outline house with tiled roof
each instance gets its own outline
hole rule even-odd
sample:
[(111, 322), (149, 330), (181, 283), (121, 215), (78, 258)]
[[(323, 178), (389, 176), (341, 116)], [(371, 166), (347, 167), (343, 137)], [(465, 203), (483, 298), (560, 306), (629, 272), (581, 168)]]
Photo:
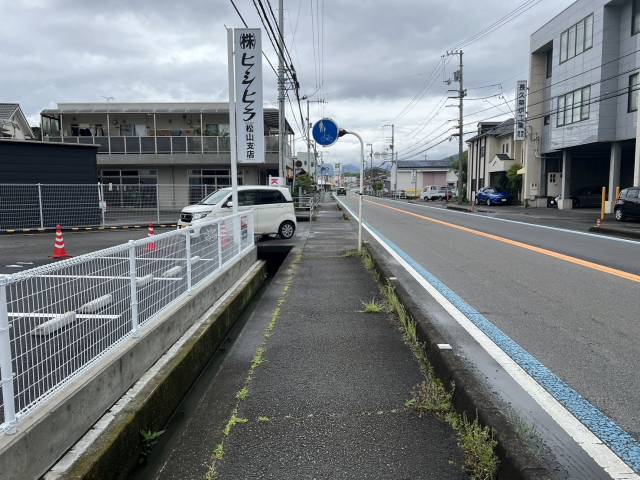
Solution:
[(30, 139), (34, 139), (34, 135), (29, 125), (27, 120), (18, 103), (0, 103), (0, 138), (9, 138), (21, 140)]
[(465, 141), (468, 145), (468, 165), (467, 198), (472, 198), (472, 193), (486, 186), (503, 186), (506, 179), (506, 172), (514, 165), (523, 165), (523, 151), (521, 143), (514, 140), (514, 118), (505, 121), (491, 122), (478, 122), (477, 133)]

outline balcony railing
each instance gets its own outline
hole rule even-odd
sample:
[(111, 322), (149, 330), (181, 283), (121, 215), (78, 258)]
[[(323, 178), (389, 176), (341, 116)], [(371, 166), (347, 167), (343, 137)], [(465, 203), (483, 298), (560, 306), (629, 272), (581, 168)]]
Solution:
[[(230, 153), (230, 137), (214, 136), (160, 136), (156, 137), (150, 136), (67, 136), (61, 137), (46, 137), (46, 141), (93, 145), (99, 145), (98, 154), (129, 154), (133, 155), (148, 154), (197, 154)], [(265, 152), (278, 153), (278, 136), (265, 136)], [(288, 145), (286, 145), (286, 153), (289, 154)]]

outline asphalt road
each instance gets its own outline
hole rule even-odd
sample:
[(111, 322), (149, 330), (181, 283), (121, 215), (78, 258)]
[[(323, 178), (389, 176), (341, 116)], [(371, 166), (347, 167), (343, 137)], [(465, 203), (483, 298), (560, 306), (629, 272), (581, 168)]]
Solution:
[[(0, 235), (0, 274), (8, 274), (46, 264), (53, 261), (50, 257), (53, 252), (55, 233), (13, 234)], [(75, 256), (126, 243), (129, 240), (141, 239), (147, 237), (147, 229), (126, 229), (122, 230), (64, 232), (63, 236), (68, 254)], [(156, 234), (162, 233), (171, 229), (163, 229), (157, 228)]]
[[(461, 297), (636, 439), (640, 439), (640, 379), (637, 368), (640, 352), (638, 341), (638, 314), (640, 307), (640, 242), (624, 241), (501, 221), (491, 218), (381, 199), (364, 197), (364, 219)], [(350, 208), (357, 207), (357, 198), (350, 194), (346, 201)]]

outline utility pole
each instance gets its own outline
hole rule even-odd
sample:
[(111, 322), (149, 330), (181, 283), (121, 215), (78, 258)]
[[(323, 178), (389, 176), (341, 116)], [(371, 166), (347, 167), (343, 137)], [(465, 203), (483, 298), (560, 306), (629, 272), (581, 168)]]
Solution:
[[(286, 177), (285, 152), (286, 137), (285, 116), (285, 84), (284, 73), (285, 69), (284, 48), (284, 25), (283, 0), (279, 0), (279, 22), (278, 20), (280, 34), (278, 40), (279, 50), (278, 54), (279, 58), (278, 71), (278, 106), (279, 112), (278, 131), (279, 171), (281, 177)], [(295, 164), (293, 167), (295, 173)]]
[(370, 147), (370, 165), (369, 180), (371, 192), (373, 192), (373, 186), (374, 182), (373, 177), (373, 163), (372, 165), (373, 157), (373, 144), (369, 143), (370, 144), (366, 144)]
[(459, 136), (458, 179), (457, 185), (458, 193), (458, 204), (462, 204), (463, 194), (463, 184), (462, 180), (463, 164), (464, 139), (463, 134), (464, 113), (463, 109), (464, 99), (466, 93), (464, 89), (463, 76), (463, 50), (456, 50), (454, 51), (447, 51), (446, 55), (459, 55), (459, 70), (454, 73), (454, 80), (459, 83), (458, 97), (459, 101), (459, 131), (457, 135)]
[[(392, 131), (390, 149), (391, 151), (390, 156), (391, 158), (392, 172), (395, 171), (394, 178), (395, 178), (393, 187), (394, 195), (397, 188), (397, 166), (396, 162), (397, 160), (397, 155), (394, 156), (395, 148), (394, 128), (394, 124), (387, 124), (382, 127), (391, 127), (391, 133)], [(393, 168), (395, 164), (395, 169)]]

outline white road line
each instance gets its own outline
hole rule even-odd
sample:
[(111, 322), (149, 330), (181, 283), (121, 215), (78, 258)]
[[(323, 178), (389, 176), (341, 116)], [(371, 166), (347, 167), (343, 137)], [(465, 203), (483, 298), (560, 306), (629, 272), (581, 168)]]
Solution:
[(386, 200), (400, 203), (404, 205), (411, 205), (423, 208), (431, 209), (443, 212), (454, 214), (467, 215), (476, 218), (486, 219), (503, 222), (522, 225), (529, 227), (531, 227), (560, 232), (584, 236), (591, 237), (603, 240), (614, 241), (633, 244), (640, 245), (640, 241), (599, 234), (555, 227), (502, 218), (483, 215), (477, 213), (465, 212), (415, 203), (404, 202), (400, 200), (390, 199), (378, 197), (369, 197), (372, 198), (378, 198), (382, 200)]
[[(420, 284), (475, 340), (556, 422), (585, 452), (615, 480), (640, 480), (640, 477), (607, 446), (540, 385), (448, 300), (407, 262), (363, 222), (363, 226), (372, 237)], [(353, 212), (343, 203), (338, 200), (354, 219), (358, 219), (357, 215)]]

